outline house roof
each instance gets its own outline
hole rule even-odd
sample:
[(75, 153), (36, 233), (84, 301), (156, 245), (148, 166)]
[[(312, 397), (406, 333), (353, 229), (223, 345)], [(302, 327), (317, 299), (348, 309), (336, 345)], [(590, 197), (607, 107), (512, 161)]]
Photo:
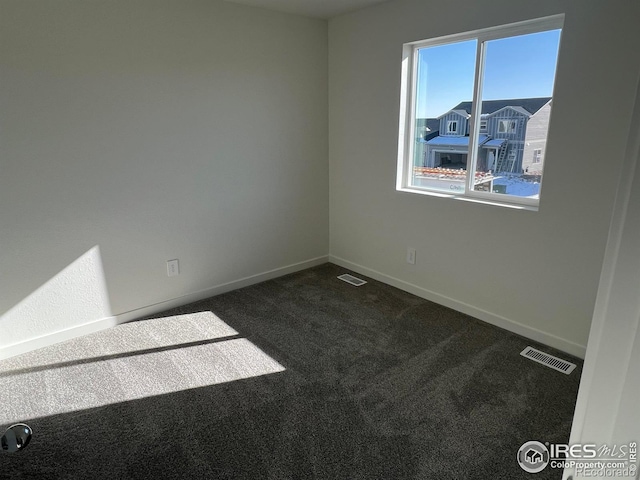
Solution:
[(491, 113), (492, 114), (487, 114), (483, 115), (486, 117), (488, 115), (493, 115), (503, 110), (507, 109), (511, 109), (527, 117), (531, 117), (532, 115), (531, 113), (522, 107), (518, 106), (505, 106), (503, 108)]
[[(469, 138), (468, 136), (438, 136), (425, 142), (430, 145), (446, 146), (459, 147), (464, 146), (464, 147), (468, 146)], [(486, 135), (480, 135), (478, 141), (480, 146), (490, 138)]]
[(466, 119), (470, 118), (470, 113), (463, 109), (454, 108), (454, 109), (448, 111), (437, 117), (438, 120), (447, 115), (454, 113)]
[(418, 128), (427, 126), (429, 132), (434, 132), (439, 130), (440, 124), (439, 119), (437, 118), (420, 118), (418, 119), (417, 120), (417, 126)]
[[(509, 99), (495, 100), (487, 100), (482, 102), (482, 110), (481, 114), (491, 114), (506, 107), (519, 107), (525, 110), (528, 114), (533, 115), (544, 106), (551, 101), (552, 97), (542, 97), (538, 98)], [(454, 107), (451, 111), (462, 110), (470, 114), (471, 112), (472, 104), (471, 100), (466, 102), (462, 102)]]
[(492, 139), (482, 145), (483, 147), (488, 148), (494, 148), (499, 147), (507, 140), (505, 139)]
[[(453, 109), (451, 112), (455, 113), (463, 117), (468, 118), (469, 118), (470, 114), (466, 111), (461, 109)], [(447, 113), (449, 113), (448, 111)]]

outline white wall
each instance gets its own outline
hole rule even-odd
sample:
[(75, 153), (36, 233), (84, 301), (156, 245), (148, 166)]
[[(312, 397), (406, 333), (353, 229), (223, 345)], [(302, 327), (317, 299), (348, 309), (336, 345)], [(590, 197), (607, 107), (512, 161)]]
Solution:
[[(118, 315), (247, 277), (323, 256), (328, 254), (327, 22), (211, 0), (55, 0), (0, 0), (0, 317), (93, 247), (99, 246), (112, 314)], [(182, 275), (167, 278), (165, 261), (178, 257)]]
[[(640, 299), (638, 295), (640, 288), (640, 83), (638, 83), (635, 106), (622, 174), (620, 178), (597, 297), (571, 433), (570, 444), (593, 443), (612, 445), (620, 445), (637, 442), (640, 429), (640, 411), (637, 406), (640, 395)], [(563, 479), (568, 479), (576, 473), (567, 467)]]
[[(329, 143), (331, 204), (330, 249), (333, 260), (389, 282), (575, 354), (583, 355), (592, 315), (613, 203), (617, 176), (622, 165), (640, 62), (636, 49), (640, 41), (638, 2), (593, 0), (549, 0), (530, 2), (508, 0), (440, 2), (398, 0), (329, 21)], [(401, 51), (402, 43), (555, 14), (566, 13), (545, 167), (545, 176), (539, 212), (530, 212), (405, 193), (395, 192)], [(405, 264), (407, 246), (417, 248), (417, 265)]]

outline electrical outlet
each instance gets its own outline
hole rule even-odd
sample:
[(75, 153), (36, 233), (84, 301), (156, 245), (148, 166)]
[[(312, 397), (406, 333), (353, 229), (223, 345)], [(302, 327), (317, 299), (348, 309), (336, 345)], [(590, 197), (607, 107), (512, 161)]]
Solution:
[(179, 275), (180, 271), (179, 270), (179, 260), (177, 259), (173, 259), (175, 260), (171, 260), (167, 261), (167, 274), (169, 277)]
[(408, 248), (407, 252), (406, 260), (408, 264), (416, 265), (416, 249), (414, 248)]

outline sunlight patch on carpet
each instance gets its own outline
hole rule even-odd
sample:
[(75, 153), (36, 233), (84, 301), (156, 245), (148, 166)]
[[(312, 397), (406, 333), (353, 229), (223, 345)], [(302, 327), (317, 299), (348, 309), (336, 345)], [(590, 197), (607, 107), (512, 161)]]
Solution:
[(239, 334), (211, 312), (199, 312), (194, 314), (162, 318), (130, 323), (0, 362), (0, 426), (30, 419), (100, 407), (106, 405), (213, 385), (284, 371), (285, 368), (245, 338), (227, 338)]

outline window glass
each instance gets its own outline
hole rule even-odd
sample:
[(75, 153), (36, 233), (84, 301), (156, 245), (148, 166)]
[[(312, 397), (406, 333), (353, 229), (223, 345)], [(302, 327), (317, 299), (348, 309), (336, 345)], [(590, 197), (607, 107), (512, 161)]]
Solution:
[[(482, 114), (496, 117), (497, 129), (491, 127), (495, 122), (488, 121), (487, 140), (479, 136), (475, 169), (475, 175), (492, 173), (491, 192), (535, 199), (539, 199), (543, 171), (542, 152), (546, 146), (560, 36), (560, 29), (542, 32), (487, 41), (484, 45), (485, 51), (481, 95)], [(535, 70), (535, 77), (529, 74)]]
[(468, 150), (468, 137), (462, 136), (462, 127), (459, 114), (450, 112), (463, 100), (472, 98), (477, 46), (477, 40), (471, 40), (438, 46), (419, 48), (417, 54), (415, 119), (417, 132), (421, 125), (434, 125), (429, 135), (416, 138), (414, 149), (413, 167), (410, 179), (410, 186), (451, 193), (460, 193), (465, 191), (465, 184)]

